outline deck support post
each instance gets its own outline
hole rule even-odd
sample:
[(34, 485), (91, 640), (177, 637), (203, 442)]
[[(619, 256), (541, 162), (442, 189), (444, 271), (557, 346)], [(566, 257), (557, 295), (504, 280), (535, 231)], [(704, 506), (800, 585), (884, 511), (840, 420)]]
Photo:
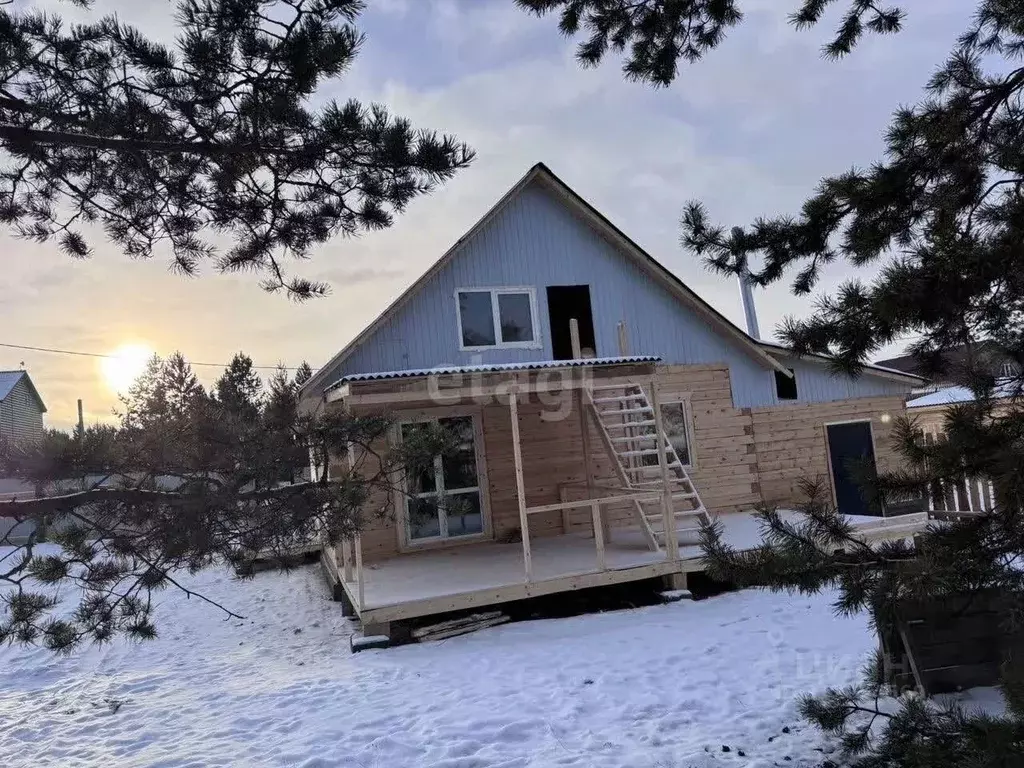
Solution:
[(358, 584), (357, 600), (358, 604), (358, 610), (362, 611), (365, 606), (364, 587), (364, 578), (363, 555), (361, 543), (361, 536), (357, 535), (354, 540), (355, 554), (355, 562), (356, 576)]
[(353, 579), (351, 549), (352, 543), (352, 539), (344, 538), (341, 543), (343, 571), (343, 580), (347, 583), (351, 583)]
[(532, 560), (526, 502), (522, 455), (521, 450), (518, 411), (518, 388), (513, 387), (509, 394), (509, 403), (511, 423), (515, 474), (518, 505), (519, 509), (525, 578), (527, 582), (532, 582)]
[[(584, 481), (588, 498), (593, 498), (593, 469), (590, 445), (589, 420), (587, 405), (587, 398), (582, 388), (578, 394), (576, 403), (579, 410), (579, 416), (581, 427), (581, 450), (583, 458)], [(568, 512), (563, 521), (564, 532), (568, 534)]]
[[(343, 538), (341, 544), (342, 553), (343, 581), (350, 584), (353, 580), (353, 555), (352, 548), (355, 542), (350, 538)], [(347, 472), (350, 477), (355, 474), (356, 463), (354, 445), (350, 440), (346, 445), (345, 458)]]
[(667, 459), (662, 417), (657, 383), (653, 378), (650, 384), (651, 390), (651, 404), (654, 414), (656, 438), (660, 474), (662, 485), (662, 519), (668, 560), (675, 561), (679, 556), (676, 525)]
[(667, 574), (663, 579), (666, 589), (671, 590), (684, 590), (688, 589), (688, 578), (686, 572), (675, 573)]
[(600, 502), (594, 501), (591, 505), (592, 520), (597, 558), (597, 566), (600, 571), (607, 571), (605, 545)]

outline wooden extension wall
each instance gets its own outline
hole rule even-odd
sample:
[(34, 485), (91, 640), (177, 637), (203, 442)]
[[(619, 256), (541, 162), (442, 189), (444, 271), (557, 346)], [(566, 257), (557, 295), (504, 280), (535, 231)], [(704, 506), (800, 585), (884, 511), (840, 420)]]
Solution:
[[(830, 483), (825, 423), (868, 419), (872, 424), (877, 463), (881, 471), (894, 467), (897, 460), (890, 441), (892, 420), (883, 420), (883, 413), (894, 418), (905, 411), (903, 396), (885, 396), (811, 404), (798, 404), (754, 409), (733, 407), (728, 367), (720, 365), (660, 366), (657, 380), (661, 402), (687, 401), (692, 420), (694, 467), (689, 472), (708, 510), (719, 513), (748, 510), (763, 503), (791, 506), (800, 501), (799, 479), (821, 477)], [(521, 396), (519, 419), (527, 505), (535, 506), (584, 497), (579, 487), (560, 492), (561, 484), (586, 482), (578, 395), (557, 393), (539, 400), (537, 395)], [(418, 409), (415, 416), (471, 413), (480, 421), (482, 436), (483, 501), (489, 508), (491, 538), (515, 539), (520, 523), (515, 480), (510, 414), (507, 403), (493, 401), (489, 404)], [(397, 500), (378, 490), (364, 509), (362, 535), (364, 558), (369, 563), (401, 552)], [(602, 444), (595, 425), (591, 422), (589, 436), (592, 458), (592, 483), (618, 484), (613, 465)], [(564, 531), (561, 511), (530, 516), (530, 537), (557, 535)], [(611, 528), (636, 524), (631, 505), (604, 508)], [(570, 530), (590, 532), (591, 524), (588, 508), (569, 514)], [(364, 472), (375, 471), (374, 459), (368, 457)], [(345, 472), (343, 461), (334, 461), (332, 471)], [(606, 491), (594, 490), (593, 496), (613, 495)], [(396, 411), (392, 417), (402, 419), (403, 411)], [(452, 547), (460, 542), (454, 541), (440, 544)], [(387, 451), (383, 443), (375, 449)]]
[(659, 369), (657, 380), (661, 402), (688, 401), (692, 420), (693, 440), (692, 450), (694, 465), (689, 473), (707, 508), (715, 512), (749, 510), (761, 501), (753, 432), (748, 409), (733, 408), (728, 366), (722, 365), (702, 365), (698, 366), (666, 366)]
[[(393, 555), (398, 552), (397, 530), (395, 526), (394, 498), (381, 486), (373, 490), (367, 502), (360, 511), (360, 518), (357, 522), (360, 531), (364, 561), (369, 562)], [(359, 451), (357, 455), (357, 470), (365, 477), (371, 477), (380, 471), (380, 463), (375, 455)], [(329, 468), (331, 477), (342, 477), (349, 472), (347, 456), (332, 456)], [(386, 441), (382, 439), (372, 446), (374, 451), (378, 456), (387, 450)], [(342, 560), (341, 547), (339, 543), (336, 553), (336, 561), (340, 564)]]
[(762, 496), (766, 504), (792, 505), (802, 499), (798, 486), (801, 478), (820, 478), (831, 485), (825, 424), (834, 422), (869, 421), (872, 429), (876, 461), (879, 471), (895, 469), (899, 460), (892, 446), (892, 429), (895, 417), (905, 412), (903, 396), (885, 396), (812, 404), (752, 409), (750, 413)]
[[(541, 400), (534, 394), (520, 396), (519, 421), (527, 504), (533, 506), (557, 503), (561, 500), (559, 486), (566, 483), (582, 483), (586, 478), (577, 394), (554, 393)], [(480, 422), (483, 436), (480, 467), (483, 499), (489, 510), (491, 535), (497, 539), (516, 538), (520, 526), (519, 509), (516, 494), (510, 411), (507, 403), (493, 401), (484, 405), (434, 407), (392, 412), (392, 417), (399, 421), (408, 416), (423, 417), (428, 415), (439, 418), (457, 413), (471, 414)], [(374, 492), (362, 512), (362, 543), (365, 561), (369, 563), (401, 552), (401, 537), (397, 522), (401, 501), (382, 489)], [(590, 442), (593, 454), (593, 482), (617, 483), (610, 458), (603, 452), (595, 426), (591, 423)], [(530, 515), (530, 537), (557, 535), (563, 533), (561, 512)], [(612, 527), (634, 524), (630, 508), (607, 509), (607, 516)], [(589, 509), (570, 515), (570, 530), (591, 530), (591, 517)], [(374, 456), (365, 456), (361, 469), (364, 475), (374, 474), (380, 466)], [(330, 468), (335, 477), (348, 470), (342, 457), (335, 457)], [(373, 449), (382, 454), (387, 452), (387, 444), (383, 441)], [(455, 546), (461, 542), (453, 540), (438, 545)]]

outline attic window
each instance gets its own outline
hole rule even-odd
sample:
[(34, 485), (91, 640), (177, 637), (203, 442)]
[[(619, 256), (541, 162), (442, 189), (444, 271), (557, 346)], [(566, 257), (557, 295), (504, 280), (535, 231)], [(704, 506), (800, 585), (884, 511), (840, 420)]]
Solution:
[(485, 289), (460, 289), (456, 291), (460, 348), (464, 351), (497, 348), (539, 348), (536, 325), (535, 296), (532, 288), (489, 288)]
[(776, 392), (779, 400), (794, 400), (798, 399), (797, 384), (794, 370), (790, 367), (790, 378), (777, 369), (774, 373), (775, 379)]

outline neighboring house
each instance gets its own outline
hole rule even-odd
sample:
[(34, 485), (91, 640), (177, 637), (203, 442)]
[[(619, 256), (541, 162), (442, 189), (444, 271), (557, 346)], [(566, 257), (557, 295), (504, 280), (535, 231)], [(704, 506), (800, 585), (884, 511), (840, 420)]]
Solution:
[[(945, 440), (947, 414), (952, 406), (973, 402), (975, 398), (972, 390), (962, 386), (950, 386), (937, 389), (907, 401), (907, 412), (912, 417), (926, 444), (933, 444)], [(995, 502), (994, 490), (987, 478), (965, 478), (963, 485), (950, 486), (947, 482), (941, 490), (933, 489), (929, 499), (929, 508), (953, 511), (968, 511), (991, 510)], [(997, 419), (1005, 415), (1019, 403), (1020, 391), (1015, 382), (1003, 381), (997, 384), (993, 391), (993, 401), (992, 417)]]
[[(436, 460), (433, 471), (407, 480), (406, 491), (368, 504), (379, 516), (367, 514), (360, 538), (325, 552), (326, 565), (344, 596), (369, 625), (572, 589), (664, 576), (679, 577), (701, 568), (695, 533), (698, 519), (767, 504), (793, 505), (799, 498), (799, 479), (816, 476), (827, 482), (842, 513), (870, 514), (848, 472), (849, 458), (873, 460), (883, 469), (897, 461), (888, 440), (891, 423), (920, 377), (871, 365), (857, 378), (833, 376), (824, 357), (797, 357), (784, 347), (756, 340), (726, 319), (543, 166), (536, 165), (412, 286), (320, 370), (302, 389), (303, 407), (390, 411), (397, 423), (389, 440), (399, 442), (423, 421), (439, 421), (463, 434), (462, 456)], [(725, 516), (728, 535), (739, 547), (756, 542), (757, 527), (749, 515)], [(366, 458), (352, 455), (336, 459), (339, 466)]]
[[(969, 388), (962, 386), (947, 386), (907, 400), (907, 413), (915, 418), (917, 425), (930, 443), (945, 433), (945, 422), (949, 408), (954, 405), (973, 402), (975, 398), (973, 393)], [(1005, 413), (1016, 400), (1017, 386), (1008, 380), (997, 383), (992, 393), (994, 401), (993, 414), (996, 418)]]
[(924, 376), (929, 379), (934, 386), (945, 387), (955, 385), (957, 374), (969, 366), (984, 370), (997, 379), (1015, 376), (1019, 373), (1019, 365), (999, 349), (997, 345), (989, 341), (982, 341), (978, 343), (951, 348), (943, 353), (945, 368), (942, 374), (935, 376), (927, 375), (917, 358), (913, 354), (877, 361), (876, 365), (908, 373)]
[(41, 439), (43, 434), (43, 415), (46, 411), (45, 405), (26, 371), (0, 371), (0, 438), (9, 442), (37, 441)]

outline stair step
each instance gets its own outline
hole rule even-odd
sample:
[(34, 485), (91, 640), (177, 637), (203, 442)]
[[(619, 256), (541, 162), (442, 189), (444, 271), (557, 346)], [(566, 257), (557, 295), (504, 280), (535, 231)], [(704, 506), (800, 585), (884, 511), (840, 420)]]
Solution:
[(616, 452), (621, 457), (648, 456), (654, 455), (658, 455), (659, 451), (657, 448), (651, 448), (647, 449), (643, 449), (631, 450)]
[(611, 442), (616, 443), (623, 443), (635, 441), (655, 441), (657, 436), (653, 433), (642, 434), (633, 436), (615, 437), (611, 438)]
[[(660, 467), (657, 465), (643, 465), (643, 466), (627, 468), (627, 471), (639, 473), (650, 474), (660, 473)], [(667, 462), (667, 467), (670, 469), (683, 469), (684, 465), (677, 460)]]
[[(696, 492), (691, 492), (691, 490), (673, 490), (672, 495), (673, 502), (682, 499), (696, 499), (697, 497)], [(653, 499), (648, 502), (639, 502), (642, 504), (659, 504), (663, 501), (659, 499)], [(690, 510), (680, 510), (680, 512), (690, 512)]]
[(642, 426), (653, 426), (657, 424), (654, 420), (648, 420), (644, 421), (627, 422), (617, 423), (605, 423), (604, 425), (606, 429), (617, 429), (632, 428)]
[(598, 409), (598, 412), (603, 415), (625, 415), (643, 413), (653, 413), (653, 409), (649, 406), (645, 406), (637, 408), (613, 409)]
[[(628, 473), (634, 474), (649, 478), (655, 475), (660, 475), (660, 467), (656, 465), (646, 466), (630, 467), (625, 468)], [(677, 462), (669, 462), (666, 467), (670, 470), (684, 470), (683, 465)], [(682, 479), (677, 476), (677, 479)]]
[(611, 397), (594, 398), (593, 402), (596, 404), (605, 403), (619, 403), (630, 402), (632, 401), (646, 399), (644, 395), (640, 394), (633, 394), (631, 395), (627, 395)]
[[(661, 480), (655, 481), (639, 483), (634, 483), (633, 487), (640, 491), (651, 490), (660, 490), (661, 486)], [(685, 482), (684, 487), (689, 487), (690, 491), (684, 491), (688, 493), (692, 491), (696, 497), (697, 493), (696, 490), (688, 480), (683, 481), (679, 478), (673, 478), (676, 482), (670, 484), (670, 487), (681, 487), (680, 482)]]

